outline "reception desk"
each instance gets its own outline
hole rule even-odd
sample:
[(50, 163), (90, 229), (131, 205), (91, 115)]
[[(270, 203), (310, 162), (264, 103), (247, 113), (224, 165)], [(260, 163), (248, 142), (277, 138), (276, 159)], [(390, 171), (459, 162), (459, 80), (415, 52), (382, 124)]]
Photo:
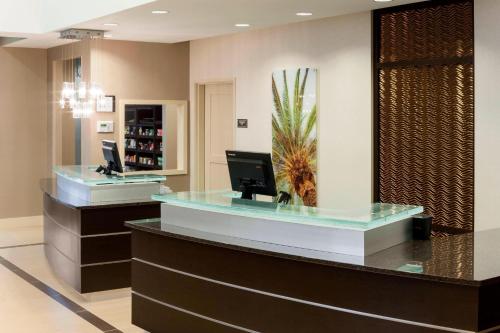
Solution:
[[(134, 324), (150, 332), (341, 332), (496, 332), (500, 327), (500, 230), (480, 232), (422, 241), (409, 240), (369, 255), (349, 255), (228, 235), (236, 230), (211, 232), (192, 221), (184, 227), (179, 225), (181, 220), (176, 217), (169, 224), (169, 215), (161, 218), (126, 223), (132, 230), (132, 319)], [(207, 215), (212, 210), (220, 210), (232, 218), (240, 214), (266, 220), (270, 224), (282, 221), (275, 215), (282, 212), (261, 211), (257, 213), (254, 208), (235, 204), (233, 214), (218, 200), (200, 200), (200, 195), (191, 193), (157, 197), (163, 204), (193, 210), (193, 216)], [(385, 222), (378, 221), (380, 210), (373, 210), (374, 219), (383, 224), (401, 221), (403, 207), (393, 207), (392, 213), (384, 212)], [(314, 222), (318, 212), (306, 209)], [(217, 221), (210, 219), (201, 219), (211, 227)], [(356, 223), (366, 221), (366, 215), (360, 214)], [(340, 217), (336, 223), (352, 225)], [(302, 213), (298, 221), (307, 224)], [(414, 208), (407, 207), (406, 214), (411, 214)]]
[(96, 167), (88, 166), (72, 166), (55, 168), (57, 179), (47, 179), (40, 181), (43, 194), (44, 236), (44, 245), (46, 257), (54, 273), (63, 281), (80, 293), (87, 293), (127, 287), (130, 287), (131, 232), (123, 223), (127, 220), (160, 217), (160, 204), (150, 198), (151, 192), (159, 193), (160, 183), (166, 180), (164, 176), (136, 176), (130, 177), (101, 175), (94, 172)]
[(422, 241), (409, 241), (365, 257), (356, 257), (247, 240), (162, 224), (159, 219), (126, 223), (132, 230), (132, 320), (134, 324), (152, 333), (203, 332), (281, 332), (285, 333), (336, 332), (340, 333), (363, 332), (498, 332), (500, 328), (500, 229)]

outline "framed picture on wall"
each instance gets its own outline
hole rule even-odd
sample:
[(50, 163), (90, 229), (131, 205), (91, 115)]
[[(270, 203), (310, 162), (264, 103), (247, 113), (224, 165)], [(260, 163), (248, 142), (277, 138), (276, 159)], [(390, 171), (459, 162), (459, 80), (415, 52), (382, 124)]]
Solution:
[(115, 96), (114, 96), (107, 95), (102, 98), (97, 100), (96, 107), (96, 112), (115, 112)]
[(317, 151), (318, 139), (317, 134), (318, 70), (313, 68), (291, 68), (276, 71), (272, 73), (272, 81), (271, 92), (273, 97), (272, 124), (272, 154), (274, 169), (276, 176), (276, 186), (279, 191), (283, 191), (292, 195), (291, 203), (315, 207), (317, 203)]

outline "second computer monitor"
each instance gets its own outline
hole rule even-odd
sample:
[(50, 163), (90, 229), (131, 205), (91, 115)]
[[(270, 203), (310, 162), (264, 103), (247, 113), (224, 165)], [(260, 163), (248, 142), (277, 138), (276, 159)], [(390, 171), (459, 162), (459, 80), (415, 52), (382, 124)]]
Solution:
[(238, 151), (226, 151), (226, 154), (231, 182), (232, 190), (242, 192), (242, 199), (252, 199), (254, 194), (258, 194), (272, 196), (276, 196), (277, 194), (273, 169), (271, 155), (268, 153), (261, 153)]
[(123, 173), (123, 170), (121, 162), (117, 145), (115, 141), (106, 140), (102, 140), (102, 147), (104, 158), (108, 163), (107, 169), (110, 174), (112, 170), (119, 173)]

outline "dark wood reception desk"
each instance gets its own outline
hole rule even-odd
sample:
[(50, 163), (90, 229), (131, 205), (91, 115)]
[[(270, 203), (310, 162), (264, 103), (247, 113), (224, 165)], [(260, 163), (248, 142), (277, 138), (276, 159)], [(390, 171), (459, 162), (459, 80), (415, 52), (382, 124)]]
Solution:
[(473, 233), (422, 241), (410, 241), (365, 257), (355, 257), (246, 240), (162, 224), (159, 219), (126, 223), (132, 230), (132, 318), (134, 324), (152, 333), (203, 332), (297, 332), (372, 332), (500, 332), (500, 230)]
[(87, 293), (120, 288), (130, 287), (131, 241), (131, 231), (124, 224), (124, 220), (160, 217), (160, 203), (149, 200), (136, 200), (96, 203), (91, 203), (65, 193), (58, 188), (54, 179), (41, 180), (41, 188), (43, 192), (44, 216), (44, 245), (46, 257), (52, 269), (57, 276), (80, 293)]

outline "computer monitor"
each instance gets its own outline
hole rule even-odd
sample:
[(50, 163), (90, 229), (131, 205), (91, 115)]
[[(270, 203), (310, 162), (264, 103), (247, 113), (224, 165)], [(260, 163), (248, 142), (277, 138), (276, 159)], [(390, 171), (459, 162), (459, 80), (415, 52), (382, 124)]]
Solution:
[(123, 173), (123, 170), (121, 162), (117, 145), (115, 141), (106, 140), (102, 140), (102, 149), (104, 157), (108, 164), (107, 167), (100, 166), (96, 171), (99, 172), (104, 171), (104, 174), (111, 175), (113, 170), (118, 173)]
[(232, 190), (242, 192), (242, 199), (253, 199), (253, 194), (258, 194), (272, 196), (276, 196), (277, 194), (271, 156), (269, 153), (261, 153), (238, 151), (226, 151), (226, 155), (232, 188)]

